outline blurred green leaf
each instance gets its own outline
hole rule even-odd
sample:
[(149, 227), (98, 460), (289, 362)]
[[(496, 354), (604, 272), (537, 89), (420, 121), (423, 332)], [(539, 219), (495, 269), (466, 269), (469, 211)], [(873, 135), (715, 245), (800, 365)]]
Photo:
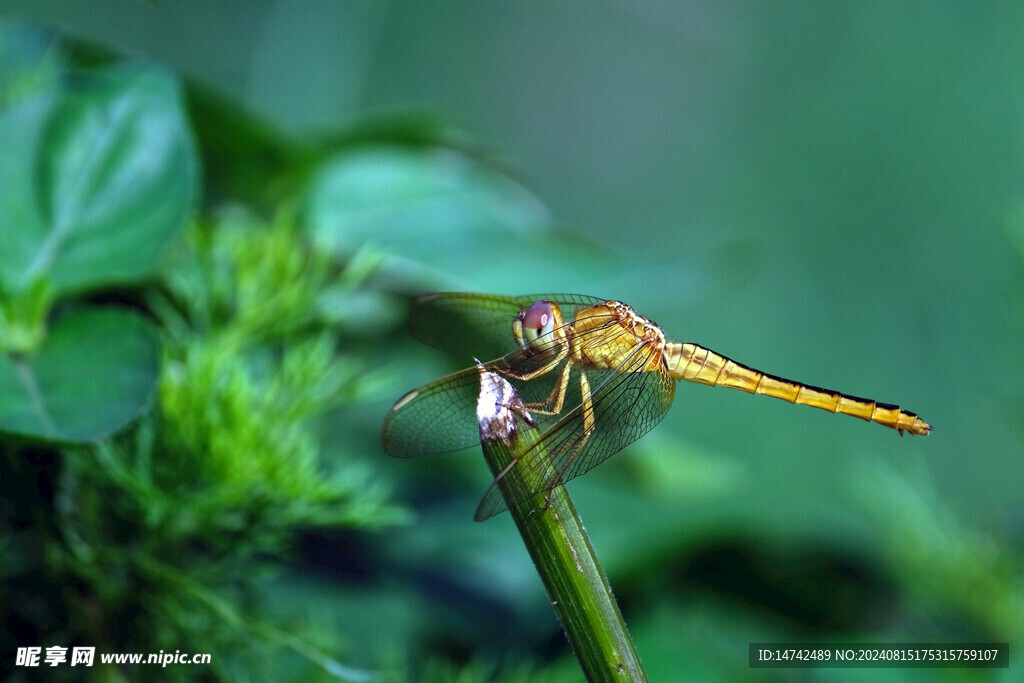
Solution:
[(0, 430), (55, 441), (88, 441), (101, 438), (119, 429), (135, 417), (149, 401), (156, 384), (158, 368), (158, 350), (155, 336), (148, 323), (134, 313), (114, 309), (80, 310), (62, 317), (53, 325), (46, 342), (33, 356), (6, 355), (0, 357)]
[[(343, 154), (325, 164), (313, 182), (309, 204), (310, 217), (316, 239), (330, 246), (354, 246), (367, 242), (389, 247), (390, 251), (420, 261), (453, 246), (464, 246), (460, 240), (478, 235), (490, 235), (494, 231), (526, 238), (536, 233), (550, 222), (547, 211), (529, 192), (509, 179), (452, 150), (440, 149), (419, 149), (377, 146)], [(439, 239), (446, 243), (439, 248), (433, 242)]]
[(151, 273), (165, 244), (182, 228), (196, 201), (198, 174), (196, 155), (175, 81), (159, 70), (137, 67), (118, 67), (76, 79), (70, 88), (44, 90), (0, 113), (0, 197), (0, 228), (5, 238), (0, 244), (0, 282), (15, 292), (42, 278), (48, 278), (58, 294), (138, 279)]
[[(385, 266), (391, 265), (408, 281), (459, 283), (516, 294), (516, 286), (529, 291), (537, 290), (537, 273), (560, 274), (571, 280), (599, 262), (600, 256), (581, 241), (566, 240), (553, 231), (551, 215), (535, 195), (511, 178), (452, 148), (406, 147), (378, 144), (342, 153), (324, 163), (312, 178), (305, 205), (307, 223), (315, 241), (322, 247), (345, 257), (367, 252), (384, 256)], [(509, 258), (509, 254), (522, 254), (522, 259)]]
[(58, 47), (58, 42), (53, 33), (0, 17), (0, 110), (11, 103), (26, 97), (55, 82), (63, 66), (63, 54)]
[(45, 341), (47, 317), (53, 302), (53, 293), (48, 280), (38, 279), (16, 292), (6, 292), (0, 286), (0, 351), (25, 354), (33, 352)]

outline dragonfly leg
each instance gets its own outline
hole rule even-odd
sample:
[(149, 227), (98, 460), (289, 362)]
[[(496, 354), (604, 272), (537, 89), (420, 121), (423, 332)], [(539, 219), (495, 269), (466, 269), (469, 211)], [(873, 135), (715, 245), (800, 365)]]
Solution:
[[(547, 415), (558, 414), (562, 409), (567, 391), (571, 363), (565, 362), (559, 379), (548, 396), (541, 402), (529, 402), (525, 404), (528, 409), (537, 413)], [(550, 371), (560, 362), (564, 360), (568, 352), (567, 344), (550, 362), (535, 370), (521, 374), (510, 370), (501, 370), (502, 373), (519, 380), (528, 380)], [(555, 408), (546, 408), (553, 403)]]
[[(529, 409), (541, 414), (550, 415), (555, 415), (561, 412), (567, 392), (571, 368), (569, 363), (565, 363), (560, 375), (559, 381), (554, 386), (546, 399), (542, 402), (526, 404)], [(546, 408), (554, 403), (553, 408), (547, 408)]]
[(544, 509), (548, 507), (555, 488), (560, 485), (565, 474), (576, 458), (583, 449), (594, 429), (595, 420), (591, 392), (586, 370), (581, 367), (580, 379), (582, 400), (581, 407), (583, 414), (583, 432), (577, 443), (572, 446), (573, 453), (567, 457), (565, 463), (558, 472), (552, 483), (548, 488), (548, 494), (546, 498)]
[[(567, 391), (570, 374), (570, 363), (565, 363), (560, 375), (559, 380), (553, 388), (548, 397), (542, 403), (525, 403), (526, 408), (540, 414), (553, 415), (561, 412)], [(529, 373), (517, 374), (513, 372), (505, 372), (510, 376), (517, 379), (528, 379), (549, 371), (566, 355), (567, 350), (560, 354), (548, 364), (537, 370)], [(520, 462), (521, 457), (516, 457), (493, 478), (495, 483), (502, 479), (510, 470)], [(589, 386), (584, 375), (582, 382), (586, 389), (586, 397), (589, 402)], [(553, 409), (543, 407), (549, 405), (554, 401), (555, 405)]]

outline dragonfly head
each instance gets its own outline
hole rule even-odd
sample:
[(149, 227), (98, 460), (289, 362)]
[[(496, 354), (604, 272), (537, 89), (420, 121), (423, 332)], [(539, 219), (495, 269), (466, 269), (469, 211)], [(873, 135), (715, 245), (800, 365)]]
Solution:
[(555, 342), (551, 333), (562, 326), (563, 322), (561, 314), (556, 304), (548, 300), (538, 300), (527, 308), (519, 312), (513, 324), (513, 334), (518, 345), (531, 347), (538, 351), (549, 349)]

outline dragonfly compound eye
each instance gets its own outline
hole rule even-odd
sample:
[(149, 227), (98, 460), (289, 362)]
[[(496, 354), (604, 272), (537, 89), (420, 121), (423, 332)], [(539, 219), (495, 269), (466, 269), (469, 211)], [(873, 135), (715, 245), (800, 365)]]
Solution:
[(554, 325), (554, 317), (550, 302), (543, 300), (533, 303), (526, 311), (522, 320), (522, 330), (524, 342), (531, 344), (537, 341), (542, 336), (552, 332)]

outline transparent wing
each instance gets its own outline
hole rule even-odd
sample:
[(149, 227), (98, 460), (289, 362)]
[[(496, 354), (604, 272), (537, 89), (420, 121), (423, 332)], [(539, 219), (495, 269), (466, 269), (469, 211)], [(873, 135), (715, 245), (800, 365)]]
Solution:
[[(476, 406), (480, 388), (480, 371), (474, 366), (419, 387), (398, 400), (385, 417), (382, 430), (382, 442), (385, 452), (396, 457), (422, 457), (469, 447), (479, 443), (479, 429), (476, 416)], [(556, 330), (547, 335), (547, 345), (536, 343), (529, 350), (518, 348), (504, 356), (484, 364), (485, 368), (501, 374), (511, 383), (522, 400), (532, 404), (547, 405), (568, 359), (553, 365), (552, 360), (561, 348)], [(569, 389), (563, 404), (562, 414), (581, 401), (577, 369), (570, 378)], [(540, 425), (556, 422), (559, 416), (538, 414), (534, 416)], [(598, 326), (598, 330), (622, 330), (610, 317), (607, 326)], [(528, 380), (519, 379), (550, 365), (546, 371)]]
[[(584, 418), (587, 407), (582, 401), (575, 401), (552, 423), (538, 425), (543, 434), (538, 442), (547, 449), (547, 458), (540, 459), (527, 452), (513, 468), (530, 468), (522, 475), (522, 480), (539, 482), (532, 490), (516, 491), (507, 502), (496, 482), (491, 485), (477, 509), (475, 519), (481, 521), (523, 502), (533, 496), (565, 483), (595, 467), (652, 429), (665, 415), (673, 400), (675, 383), (665, 370), (645, 371), (656, 349), (639, 347), (614, 370), (586, 370), (591, 389), (592, 422)], [(574, 368), (569, 387), (575, 383), (579, 394), (579, 368)]]
[(499, 358), (514, 350), (516, 345), (512, 333), (512, 325), (516, 315), (536, 301), (543, 299), (554, 301), (562, 311), (566, 323), (572, 322), (577, 311), (606, 301), (585, 295), (545, 294), (518, 296), (505, 296), (459, 292), (443, 292), (421, 295), (411, 308), (407, 323), (410, 334), (423, 343), (432, 346), (468, 363), (474, 358), (486, 361)]

